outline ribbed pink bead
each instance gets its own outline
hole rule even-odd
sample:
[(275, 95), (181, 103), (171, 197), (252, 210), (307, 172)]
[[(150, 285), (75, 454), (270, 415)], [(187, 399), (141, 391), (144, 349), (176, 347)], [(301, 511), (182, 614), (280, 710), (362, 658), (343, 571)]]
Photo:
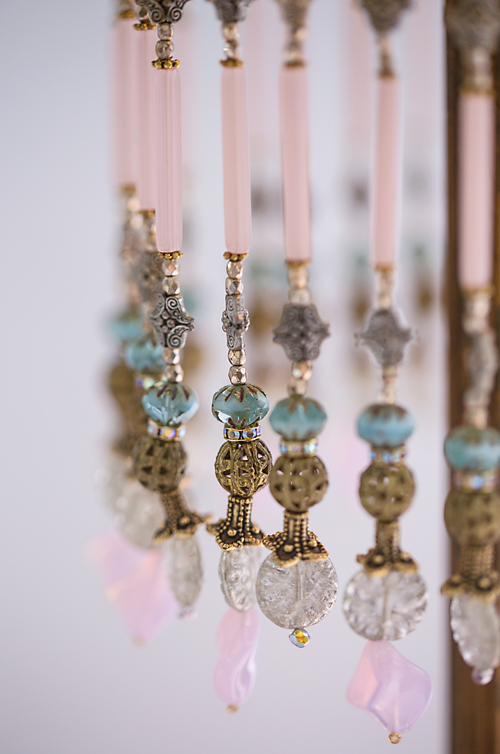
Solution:
[(372, 260), (375, 267), (390, 266), (395, 263), (399, 213), (399, 193), (401, 166), (399, 98), (399, 82), (394, 76), (383, 76), (378, 78), (377, 97), (375, 160), (372, 214)]
[(242, 66), (234, 67), (224, 66), (222, 72), (222, 84), (221, 88), (222, 102), (223, 175), (224, 189), (225, 238), (227, 251), (236, 254), (248, 253), (251, 243), (251, 204), (248, 125), (246, 79), (245, 71)]
[(136, 107), (135, 90), (135, 47), (137, 40), (137, 32), (133, 29), (134, 19), (120, 18), (114, 24), (112, 32), (112, 67), (113, 131), (112, 135), (113, 143), (113, 177), (115, 185), (119, 188), (136, 184), (137, 156), (137, 140), (135, 132), (135, 111)]
[(285, 251), (286, 259), (290, 261), (308, 261), (311, 256), (311, 223), (309, 145), (308, 96), (308, 85), (307, 70), (305, 66), (283, 66), (280, 75), (280, 124), (281, 136)]
[(493, 248), (495, 144), (494, 140), (495, 118), (493, 98), (485, 94), (467, 92), (460, 95), (459, 114), (459, 279), (461, 287), (465, 289), (476, 289), (490, 285), (492, 281)]
[(156, 207), (156, 237), (158, 251), (166, 253), (181, 250), (183, 232), (182, 211), (182, 162), (180, 78), (179, 69), (155, 69), (156, 121), (157, 198)]
[(138, 36), (136, 45), (137, 53), (135, 67), (136, 74), (137, 102), (136, 115), (138, 148), (137, 192), (141, 210), (152, 210), (156, 209), (155, 123), (154, 76), (155, 70), (150, 63), (156, 58), (156, 29), (147, 31), (134, 31)]

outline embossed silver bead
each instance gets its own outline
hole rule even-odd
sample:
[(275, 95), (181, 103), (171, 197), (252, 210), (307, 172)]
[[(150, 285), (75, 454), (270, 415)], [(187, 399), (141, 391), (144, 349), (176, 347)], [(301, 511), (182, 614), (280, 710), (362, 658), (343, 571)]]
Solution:
[(180, 291), (180, 283), (177, 277), (166, 277), (163, 283), (163, 289), (168, 296), (174, 296), (179, 295)]
[(246, 354), (243, 349), (235, 350), (230, 349), (228, 352), (228, 358), (231, 364), (234, 365), (239, 366), (243, 365), (246, 361)]
[(163, 351), (163, 359), (167, 365), (176, 365), (180, 363), (180, 349), (164, 348)]
[(234, 279), (227, 277), (225, 283), (225, 289), (227, 294), (230, 295), (243, 294), (243, 282), (240, 280)]
[(226, 272), (228, 277), (235, 279), (241, 279), (243, 275), (244, 267), (243, 262), (228, 261), (226, 267)]
[(231, 366), (229, 370), (229, 377), (231, 384), (237, 385), (238, 384), (243, 384), (247, 382), (247, 371), (245, 367), (241, 366)]
[(182, 381), (184, 377), (184, 373), (181, 365), (177, 364), (175, 365), (167, 365), (164, 372), (167, 382), (174, 382), (178, 383)]

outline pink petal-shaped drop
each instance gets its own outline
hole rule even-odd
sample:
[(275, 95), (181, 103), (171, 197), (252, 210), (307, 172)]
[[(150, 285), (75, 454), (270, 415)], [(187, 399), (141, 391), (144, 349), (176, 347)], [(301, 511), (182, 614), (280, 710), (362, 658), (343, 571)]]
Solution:
[(117, 531), (108, 536), (94, 540), (90, 544), (88, 550), (90, 556), (96, 565), (108, 588), (107, 596), (115, 605), (135, 639), (140, 642), (148, 640), (159, 634), (172, 620), (177, 613), (178, 607), (167, 577), (164, 554), (160, 549), (142, 550), (129, 543)]
[(260, 627), (260, 613), (256, 608), (243, 612), (231, 609), (226, 612), (219, 625), (217, 639), (220, 654), (215, 667), (214, 684), (217, 695), (224, 703), (235, 709), (247, 700), (254, 686), (256, 675), (256, 668), (255, 657), (257, 649)]
[(422, 669), (410, 662), (388, 641), (367, 642), (346, 694), (348, 702), (367, 712), (379, 722), (389, 733), (402, 734), (412, 729), (419, 721), (427, 709), (432, 693), (432, 682), (430, 676)]

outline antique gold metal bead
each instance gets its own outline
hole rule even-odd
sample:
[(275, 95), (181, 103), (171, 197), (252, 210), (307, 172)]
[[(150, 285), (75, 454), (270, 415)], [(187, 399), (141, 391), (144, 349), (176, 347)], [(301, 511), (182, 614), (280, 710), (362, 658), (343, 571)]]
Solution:
[(483, 546), (496, 542), (500, 536), (500, 495), (499, 491), (489, 492), (470, 491), (454, 488), (449, 492), (445, 505), (445, 521), (448, 533), (462, 545)]
[(410, 506), (415, 490), (414, 478), (410, 470), (403, 463), (391, 464), (375, 460), (361, 476), (359, 492), (362, 504), (367, 512), (381, 522), (389, 523), (400, 517)]
[(313, 455), (295, 456), (282, 455), (277, 460), (271, 472), (270, 481), (270, 491), (279, 504), (292, 513), (302, 513), (321, 501), (325, 494), (328, 486), (328, 478), (327, 471), (323, 463), (318, 457)]
[(215, 461), (215, 471), (217, 479), (223, 488), (232, 495), (240, 497), (250, 497), (267, 485), (272, 464), (272, 458), (269, 450), (263, 441), (258, 439), (251, 441), (227, 441), (221, 447)]
[(177, 488), (185, 472), (187, 459), (185, 451), (181, 442), (167, 442), (161, 439), (146, 435), (140, 439), (134, 450), (133, 459), (134, 473), (141, 484), (150, 490), (165, 494), (171, 492)]
[(146, 432), (147, 424), (147, 418), (142, 407), (141, 399), (143, 394), (141, 390), (136, 386), (133, 373), (125, 363), (120, 361), (111, 368), (108, 377), (108, 386), (119, 407), (122, 421), (122, 432), (114, 444), (115, 451), (127, 457), (131, 454), (139, 438)]

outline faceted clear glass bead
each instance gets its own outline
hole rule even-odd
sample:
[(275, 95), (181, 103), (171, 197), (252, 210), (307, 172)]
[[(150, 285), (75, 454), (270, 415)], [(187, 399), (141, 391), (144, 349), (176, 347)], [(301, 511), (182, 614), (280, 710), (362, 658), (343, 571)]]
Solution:
[(296, 628), (289, 636), (289, 639), (292, 644), (298, 648), (304, 648), (309, 643), (310, 639), (308, 632), (304, 629), (300, 629)]
[(113, 523), (120, 532), (132, 543), (143, 548), (152, 548), (154, 535), (164, 522), (164, 511), (158, 496), (144, 487), (135, 479), (127, 475), (127, 465), (121, 458), (116, 457), (111, 459), (105, 471), (101, 475), (101, 481), (106, 504), (111, 509), (113, 516)]
[(266, 617), (280, 627), (290, 629), (302, 628), (318, 623), (327, 615), (335, 603), (338, 587), (338, 579), (334, 566), (329, 558), (318, 561), (301, 561), (290, 567), (282, 566), (273, 553), (266, 558), (259, 570), (256, 586), (258, 604)]
[(239, 611), (248, 611), (256, 602), (255, 584), (261, 560), (261, 547), (243, 547), (242, 548), (223, 552), (220, 557), (218, 571), (221, 584), (221, 590), (227, 603), (230, 607)]
[(172, 590), (181, 608), (179, 617), (192, 617), (194, 612), (193, 608), (199, 597), (203, 581), (203, 569), (200, 549), (196, 535), (189, 537), (180, 537), (172, 536), (165, 544), (165, 552), (169, 579)]
[(363, 571), (359, 571), (347, 585), (343, 605), (343, 609), (348, 623), (355, 632), (367, 639), (374, 641), (383, 639), (393, 641), (402, 638), (415, 629), (423, 617), (427, 604), (427, 588), (424, 580), (418, 572), (406, 573), (391, 571), (385, 577), (369, 576)]
[(492, 680), (496, 668), (500, 663), (500, 618), (495, 605), (467, 595), (452, 599), (450, 607), (450, 623), (454, 640), (458, 645), (461, 656), (466, 663), (473, 668), (472, 680), (480, 685), (485, 685)]

